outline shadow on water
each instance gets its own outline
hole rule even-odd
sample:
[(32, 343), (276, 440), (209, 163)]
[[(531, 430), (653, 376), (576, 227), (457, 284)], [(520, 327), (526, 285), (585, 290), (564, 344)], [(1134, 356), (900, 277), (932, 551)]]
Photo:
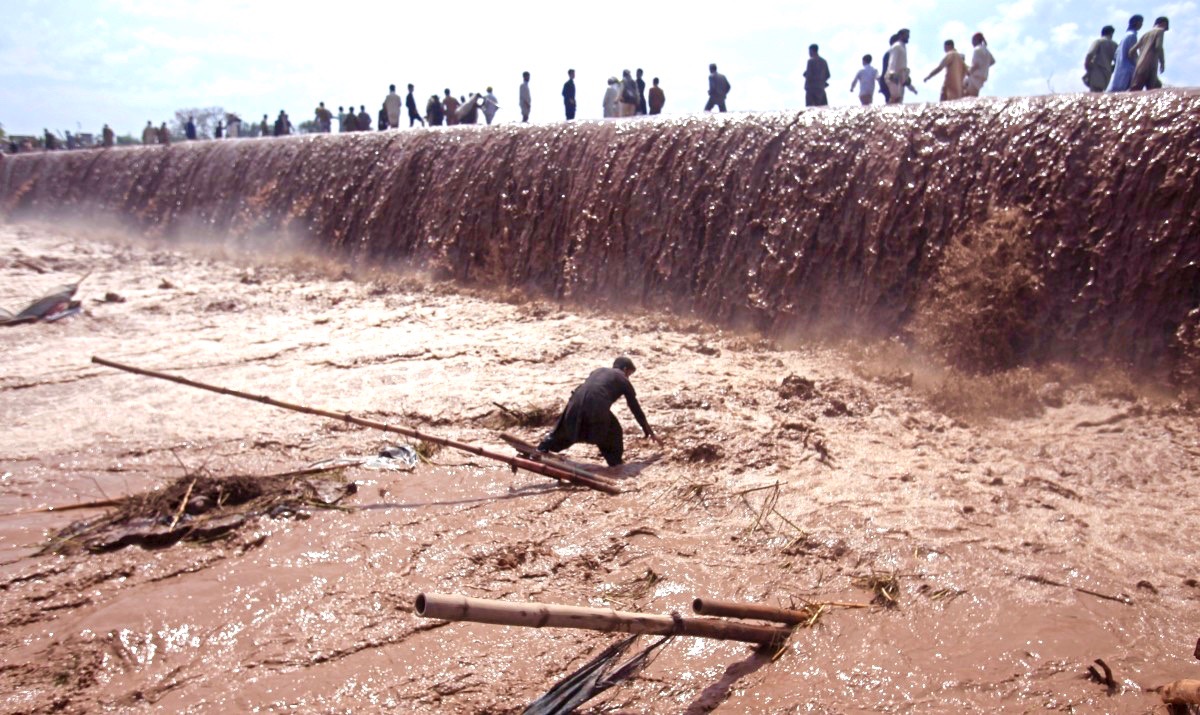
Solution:
[(705, 689), (688, 707), (685, 711), (685, 715), (701, 715), (712, 712), (725, 701), (736, 684), (743, 678), (750, 675), (771, 663), (773, 658), (773, 652), (760, 648), (755, 650), (749, 657), (728, 666), (726, 670), (720, 679)]

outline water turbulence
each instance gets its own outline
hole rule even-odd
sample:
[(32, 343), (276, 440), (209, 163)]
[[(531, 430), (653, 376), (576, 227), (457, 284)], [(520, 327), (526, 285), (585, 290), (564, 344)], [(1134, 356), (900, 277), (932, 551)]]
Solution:
[[(907, 332), (928, 299), (947, 250), (996, 235), (980, 229), (999, 215), (1023, 246), (1018, 252), (1037, 290), (1000, 292), (1025, 297), (1033, 330), (1018, 348), (1023, 361), (1051, 355), (1113, 359), (1153, 370), (1170, 368), (1186, 356), (1192, 334), (1199, 336), (1200, 94), (1166, 91), (1124, 96), (1073, 96), (919, 106), (523, 126), (504, 126), (177, 144), (173, 146), (23, 155), (5, 159), (0, 176), (0, 207), (7, 216), (114, 215), (151, 235), (172, 237), (197, 230), (236, 237), (278, 232), (300, 235), (329, 251), (359, 260), (426, 268), (466, 283), (519, 288), (574, 301), (673, 308), (729, 325), (754, 327), (775, 335), (807, 333), (888, 335)], [(978, 307), (993, 299), (982, 274)]]

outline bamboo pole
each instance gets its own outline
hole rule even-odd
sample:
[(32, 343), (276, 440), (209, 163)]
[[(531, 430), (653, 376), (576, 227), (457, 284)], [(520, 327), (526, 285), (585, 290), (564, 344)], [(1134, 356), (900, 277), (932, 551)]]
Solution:
[[(761, 620), (792, 625), (809, 625), (813, 620), (813, 613), (804, 610), (780, 608), (761, 604), (752, 604), (699, 598), (693, 600), (692, 608), (694, 612), (702, 615)], [(866, 608), (869, 604), (843, 603), (818, 604), (816, 605), (835, 606), (853, 608)]]
[(169, 381), (195, 388), (249, 400), (297, 412), (324, 417), (383, 431), (400, 434), (412, 438), (438, 444), (486, 458), (506, 463), (510, 466), (611, 494), (619, 494), (620, 490), (613, 482), (593, 477), (588, 477), (528, 459), (501, 454), (466, 443), (421, 432), (417, 430), (356, 417), (346, 413), (341, 413), (284, 402), (264, 396), (255, 395), (159, 372), (122, 364), (93, 356), (93, 363), (136, 374)]
[(1160, 693), (1163, 703), (1170, 705), (1200, 705), (1200, 680), (1182, 679), (1171, 683), (1161, 688)]
[(451, 595), (421, 593), (415, 600), (415, 612), (419, 617), (538, 628), (547, 627), (584, 629), (600, 631), (663, 635), (678, 635), (745, 642), (774, 647), (781, 646), (791, 633), (791, 628), (745, 624), (710, 618), (685, 618), (676, 614), (666, 616), (618, 611), (606, 608), (593, 608), (525, 602), (510, 602)]

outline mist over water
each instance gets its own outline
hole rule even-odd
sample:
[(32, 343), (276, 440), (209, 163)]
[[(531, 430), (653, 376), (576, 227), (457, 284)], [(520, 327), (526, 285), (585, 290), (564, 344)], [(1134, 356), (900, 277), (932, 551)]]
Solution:
[(1041, 283), (1031, 314), (1036, 330), (1022, 347), (1024, 360), (1051, 355), (1110, 359), (1152, 369), (1169, 368), (1182, 352), (1174, 336), (1200, 302), (1200, 95), (1165, 91), (1123, 96), (1082, 95), (878, 108), (521, 126), (478, 127), (180, 144), (174, 146), (20, 155), (0, 164), (0, 210), (9, 217), (71, 215), (118, 217), (150, 236), (181, 237), (197, 232), (238, 238), (277, 233), (303, 237), (322, 249), (358, 260), (430, 269), (469, 284), (520, 288), (580, 302), (670, 307), (730, 325), (748, 325), (778, 336), (798, 331), (846, 335), (890, 335), (908, 330), (951, 243), (970, 244), (974, 232), (998, 212), (1019, 213), (1031, 272)]

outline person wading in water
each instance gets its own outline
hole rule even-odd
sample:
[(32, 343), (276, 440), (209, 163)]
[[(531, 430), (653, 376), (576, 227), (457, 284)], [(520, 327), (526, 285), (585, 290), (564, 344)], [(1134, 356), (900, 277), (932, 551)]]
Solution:
[(636, 397), (636, 393), (629, 379), (636, 369), (632, 361), (626, 357), (618, 357), (611, 368), (600, 368), (593, 371), (583, 383), (572, 392), (567, 405), (550, 433), (537, 447), (538, 452), (560, 452), (579, 442), (596, 445), (610, 467), (623, 463), (623, 431), (619, 422), (609, 409), (623, 395), (630, 410), (647, 438), (660, 442), (649, 425)]

